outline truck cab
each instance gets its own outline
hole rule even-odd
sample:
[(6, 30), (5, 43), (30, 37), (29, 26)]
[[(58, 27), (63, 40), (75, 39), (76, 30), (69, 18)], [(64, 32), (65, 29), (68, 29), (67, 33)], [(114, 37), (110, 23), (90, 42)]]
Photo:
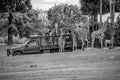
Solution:
[(36, 53), (40, 53), (40, 49), (39, 44), (40, 46), (40, 40), (38, 39), (31, 39), (25, 42), (25, 43), (18, 46), (14, 46), (13, 48), (13, 46), (8, 48), (7, 50), (7, 54), (8, 56), (11, 55), (15, 56), (18, 55), (29, 54)]

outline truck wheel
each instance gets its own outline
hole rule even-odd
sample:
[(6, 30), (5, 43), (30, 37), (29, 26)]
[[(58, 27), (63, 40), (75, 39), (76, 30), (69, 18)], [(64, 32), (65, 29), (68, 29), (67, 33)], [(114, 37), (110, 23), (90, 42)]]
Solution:
[(54, 51), (50, 50), (50, 54), (51, 53)]
[(22, 55), (22, 52), (18, 52), (20, 51), (16, 52), (12, 55), (14, 56), (18, 56)]

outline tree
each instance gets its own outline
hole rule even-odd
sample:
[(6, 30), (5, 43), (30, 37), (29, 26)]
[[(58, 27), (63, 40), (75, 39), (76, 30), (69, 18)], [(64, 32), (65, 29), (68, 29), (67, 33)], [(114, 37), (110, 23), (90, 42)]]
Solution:
[(23, 12), (23, 13), (32, 8), (31, 1), (32, 0), (1, 0), (0, 3), (0, 12), (8, 12), (10, 10), (14, 12)]
[(17, 33), (18, 33), (20, 37), (28, 37), (33, 34), (36, 33), (42, 35), (44, 33), (44, 29), (43, 31), (44, 27), (46, 27), (50, 25), (49, 23), (49, 19), (48, 21), (47, 16), (44, 15), (47, 15), (46, 12), (45, 12), (41, 10), (38, 10), (32, 9), (27, 12), (25, 13), (16, 12), (18, 13), (13, 13), (14, 19), (14, 21), (13, 21), (17, 29)]
[(72, 5), (64, 4), (59, 4), (61, 5), (56, 5), (49, 9), (48, 12), (48, 18), (50, 21), (52, 25), (52, 26), (50, 27), (55, 28), (56, 23), (57, 24), (60, 26), (58, 28), (64, 27), (64, 28), (68, 26), (68, 24), (73, 24), (77, 22), (80, 22), (81, 20), (81, 16), (82, 14), (79, 7), (75, 5), (76, 6)]
[(32, 9), (28, 15), (29, 15), (29, 16), (32, 20), (32, 28), (33, 26), (32, 30), (33, 32), (39, 34), (39, 35), (43, 35), (48, 32), (49, 26), (50, 26), (50, 22), (47, 17), (47, 12), (42, 10), (34, 10)]
[[(9, 13), (8, 20), (9, 24), (7, 25), (10, 26), (13, 22), (13, 12), (19, 12), (24, 13), (31, 9), (32, 8), (30, 0), (1, 0), (0, 3), (0, 12), (8, 12)], [(10, 28), (8, 28), (8, 44), (11, 44), (12, 40), (12, 36), (11, 31), (12, 33), (12, 27)]]
[(110, 23), (110, 30), (111, 42), (111, 48), (115, 47), (114, 46), (114, 42), (115, 30), (114, 22), (116, 21), (114, 21), (115, 15), (115, 0), (111, 0), (109, 1), (110, 5), (110, 18), (111, 16)]
[(44, 35), (49, 31), (51, 24), (49, 20), (48, 19), (47, 11), (39, 10), (37, 11), (39, 12), (38, 23), (37, 21), (39, 32), (40, 34)]
[[(96, 24), (98, 20), (97, 19), (97, 15), (100, 14), (100, 0), (80, 0), (81, 6), (81, 11), (85, 14), (87, 15), (91, 15), (91, 21), (94, 21), (90, 23), (94, 24), (95, 23)], [(104, 14), (110, 12), (109, 0), (102, 0), (102, 13)], [(119, 12), (120, 10), (120, 0), (115, 0), (115, 6), (116, 4), (115, 8), (115, 12)]]
[(120, 46), (120, 14), (119, 16), (118, 14), (117, 19), (115, 26), (115, 38), (116, 46)]

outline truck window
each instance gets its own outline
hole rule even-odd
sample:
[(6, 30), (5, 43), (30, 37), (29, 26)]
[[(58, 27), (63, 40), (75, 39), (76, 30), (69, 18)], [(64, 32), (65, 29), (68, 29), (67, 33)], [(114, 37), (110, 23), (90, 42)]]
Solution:
[(27, 46), (30, 47), (28, 48), (38, 47), (37, 41), (35, 40), (30, 42), (29, 42)]

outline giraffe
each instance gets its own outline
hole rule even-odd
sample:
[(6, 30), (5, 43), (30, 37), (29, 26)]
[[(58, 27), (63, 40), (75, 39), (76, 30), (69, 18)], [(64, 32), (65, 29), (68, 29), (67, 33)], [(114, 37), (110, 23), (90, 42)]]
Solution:
[(73, 47), (73, 51), (77, 49), (77, 40), (75, 32), (73, 32), (72, 35)]
[[(89, 19), (90, 20), (88, 16), (84, 15), (81, 17), (81, 22), (78, 22), (74, 24), (74, 27), (76, 27), (72, 30), (76, 31), (74, 32), (78, 34), (77, 35), (78, 40), (81, 40), (82, 44), (82, 50), (84, 50), (85, 40), (87, 43), (87, 48), (89, 43), (88, 39), (89, 35), (88, 37), (89, 33), (89, 21), (90, 23)], [(74, 40), (74, 34), (73, 36), (73, 40)], [(75, 44), (73, 41), (73, 45)]]
[[(82, 46), (82, 50), (84, 50), (85, 40), (87, 43), (87, 48), (88, 46), (88, 41), (89, 27), (89, 19), (86, 15), (82, 15), (80, 23), (79, 21), (75, 21), (74, 23), (68, 23), (62, 22), (62, 23), (66, 28), (72, 32), (72, 37), (73, 45), (73, 49), (74, 51), (74, 47), (77, 46), (77, 42), (76, 38), (79, 40), (81, 40)], [(73, 34), (75, 31), (76, 35)], [(68, 28), (68, 26), (69, 26), (69, 27)], [(81, 26), (81, 27), (80, 28), (80, 26)]]
[(64, 51), (65, 43), (65, 37), (63, 31), (63, 29), (60, 30), (61, 32), (60, 36), (58, 40), (59, 51), (62, 52)]
[(54, 40), (56, 40), (52, 37), (51, 36), (55, 35), (55, 29), (51, 30), (49, 33), (50, 39), (50, 43), (53, 44), (54, 44)]
[(94, 42), (96, 38), (98, 38), (101, 44), (101, 49), (103, 46), (103, 41), (105, 34), (103, 33), (107, 30), (106, 27), (107, 29), (107, 24), (110, 18), (109, 16), (103, 25), (102, 23), (102, 28), (98, 30), (91, 33), (92, 42), (91, 47), (94, 47)]
[[(55, 26), (54, 28), (50, 30), (49, 35), (50, 36), (57, 36), (59, 34), (58, 23), (55, 23), (54, 27)], [(56, 37), (50, 37), (50, 42), (53, 44), (57, 44), (58, 42), (58, 38)]]
[(83, 22), (82, 24), (76, 25), (76, 28), (74, 30), (77, 32), (78, 36), (78, 40), (81, 40), (82, 44), (82, 49), (84, 52), (84, 48), (85, 42), (86, 40), (88, 44), (87, 35), (87, 29), (83, 28), (84, 27), (79, 28), (78, 26), (84, 26)]
[[(88, 38), (87, 40), (88, 30), (83, 26), (86, 26), (86, 24), (85, 24), (81, 22), (82, 23), (76, 23), (72, 25), (72, 30), (71, 28), (72, 34), (73, 39), (72, 37), (73, 41), (73, 49), (74, 51), (74, 47), (77, 46), (77, 42), (76, 37), (79, 39), (77, 40), (81, 40), (82, 44), (82, 49), (84, 52), (84, 48), (85, 42), (86, 40), (88, 45)], [(74, 34), (74, 31), (77, 35), (77, 36)], [(80, 28), (80, 26), (81, 26), (81, 27)]]

